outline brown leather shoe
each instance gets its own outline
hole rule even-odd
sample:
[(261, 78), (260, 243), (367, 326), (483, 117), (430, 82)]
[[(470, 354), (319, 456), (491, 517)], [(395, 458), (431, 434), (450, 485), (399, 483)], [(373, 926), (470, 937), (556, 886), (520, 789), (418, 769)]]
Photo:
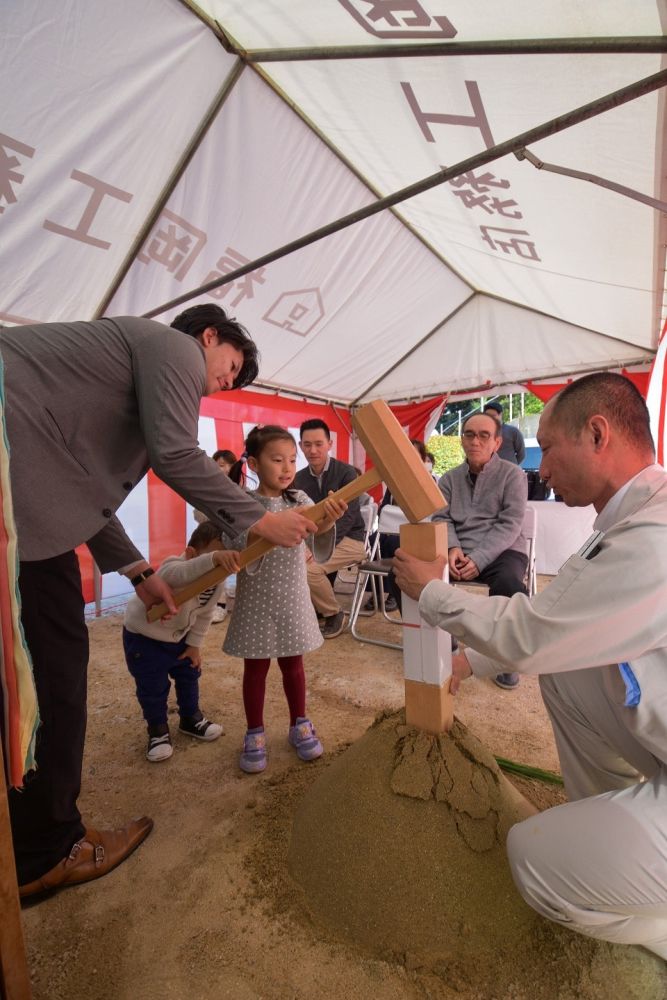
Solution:
[(29, 883), (19, 886), (19, 893), (22, 900), (68, 886), (77, 884), (100, 878), (118, 866), (138, 847), (153, 829), (153, 820), (144, 816), (131, 822), (122, 829), (110, 831), (99, 831), (87, 826), (84, 837), (74, 844), (68, 856), (41, 877)]

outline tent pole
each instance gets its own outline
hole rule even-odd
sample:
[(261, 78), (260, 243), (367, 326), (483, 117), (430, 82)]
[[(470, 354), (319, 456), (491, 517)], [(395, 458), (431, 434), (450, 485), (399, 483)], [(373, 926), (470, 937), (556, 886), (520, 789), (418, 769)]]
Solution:
[(586, 181), (645, 204), (663, 213), (667, 213), (667, 202), (648, 196), (637, 190), (588, 172), (579, 171), (573, 168), (565, 167), (543, 161), (527, 149), (515, 151), (515, 156), (520, 160), (527, 160), (538, 169), (575, 179)]
[(248, 63), (343, 60), (355, 59), (492, 55), (597, 54), (620, 53), (639, 54), (667, 52), (667, 36), (637, 36), (528, 39), (514, 40), (448, 41), (438, 40), (428, 41), (396, 42), (362, 45), (324, 46), (245, 50), (231, 43), (228, 35), (225, 46)]
[(440, 185), (459, 175), (471, 171), (547, 137), (557, 133), (667, 85), (667, 70), (662, 70), (605, 96), (555, 118), (547, 122), (444, 169), (320, 228), (248, 263), (233, 271), (174, 298), (142, 314), (146, 318), (151, 318), (245, 275), (395, 205)]
[(239, 61), (232, 68), (216, 95), (199, 125), (172, 171), (150, 212), (137, 234), (116, 274), (94, 313), (93, 318), (100, 318), (105, 312), (154, 226), (177, 185), (244, 68), (243, 62)]

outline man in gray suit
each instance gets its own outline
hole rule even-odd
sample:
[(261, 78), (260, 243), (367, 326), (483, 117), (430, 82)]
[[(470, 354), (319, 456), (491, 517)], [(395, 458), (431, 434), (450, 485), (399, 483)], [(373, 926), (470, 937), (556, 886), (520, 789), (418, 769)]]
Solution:
[(10, 792), (9, 803), (20, 893), (23, 898), (99, 877), (123, 861), (149, 834), (153, 823), (146, 816), (117, 831), (98, 831), (84, 825), (77, 807), (86, 723), (86, 679), (88, 640), (75, 547), (86, 541), (102, 572), (116, 570), (126, 575), (147, 607), (165, 600), (171, 614), (176, 611), (170, 589), (128, 538), (114, 512), (150, 467), (170, 487), (232, 536), (252, 526), (257, 534), (283, 546), (297, 545), (315, 527), (296, 510), (271, 514), (235, 485), (197, 445), (199, 407), (202, 396), (251, 383), (258, 373), (257, 349), (245, 330), (216, 305), (198, 305), (185, 310), (169, 327), (136, 317), (18, 327), (0, 330), (0, 351), (3, 359), (12, 493), (19, 545), (22, 621), (32, 658), (41, 720), (37, 741), (37, 770), (26, 777), (24, 790)]

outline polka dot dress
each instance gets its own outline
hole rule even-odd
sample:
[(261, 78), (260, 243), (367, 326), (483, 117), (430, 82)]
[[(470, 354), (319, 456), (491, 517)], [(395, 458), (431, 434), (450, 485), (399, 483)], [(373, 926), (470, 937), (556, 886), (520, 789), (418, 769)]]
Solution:
[[(305, 543), (293, 548), (276, 548), (263, 557), (258, 569), (256, 563), (237, 574), (236, 593), (233, 611), (223, 646), (224, 652), (237, 657), (257, 658), (300, 655), (318, 648), (324, 644), (307, 584)], [(270, 512), (275, 513), (295, 506), (281, 497), (275, 498), (253, 493), (252, 496)], [(233, 540), (225, 539), (225, 543), (229, 548), (240, 549), (247, 545), (247, 532)], [(297, 506), (313, 505), (311, 499), (302, 491), (294, 491)], [(333, 546), (333, 531), (317, 539), (316, 545), (324, 541), (328, 550)], [(323, 562), (329, 553), (318, 553)]]

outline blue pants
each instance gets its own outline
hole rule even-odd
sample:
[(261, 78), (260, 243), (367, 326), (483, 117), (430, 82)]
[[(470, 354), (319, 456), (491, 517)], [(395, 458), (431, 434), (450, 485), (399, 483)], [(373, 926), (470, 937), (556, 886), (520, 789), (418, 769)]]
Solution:
[(128, 668), (135, 681), (137, 697), (148, 727), (167, 725), (167, 703), (171, 685), (170, 678), (174, 680), (178, 708), (180, 717), (191, 718), (197, 716), (199, 709), (199, 678), (202, 670), (192, 668), (190, 658), (178, 659), (187, 646), (186, 641), (165, 642), (134, 633), (123, 627), (123, 645)]

